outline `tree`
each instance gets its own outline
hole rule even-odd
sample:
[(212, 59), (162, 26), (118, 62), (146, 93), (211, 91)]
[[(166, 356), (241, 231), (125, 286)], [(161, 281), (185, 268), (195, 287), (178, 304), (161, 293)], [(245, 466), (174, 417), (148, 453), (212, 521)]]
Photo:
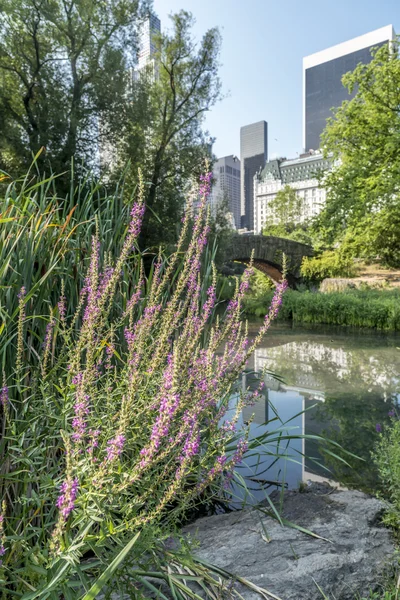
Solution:
[(107, 122), (107, 134), (111, 144), (120, 125), (112, 118), (120, 113), (121, 105), (125, 100), (128, 82), (126, 75), (128, 66), (136, 54), (136, 29), (145, 7), (145, 0), (14, 0), (0, 0), (0, 167), (9, 170), (18, 170), (26, 166), (42, 146), (46, 148), (44, 158), (55, 172), (67, 171), (73, 156), (77, 165), (82, 162), (94, 164), (102, 129), (98, 123)]
[(303, 204), (303, 199), (297, 194), (296, 190), (287, 184), (283, 189), (278, 191), (276, 195), (269, 204), (270, 215), (266, 222), (263, 232), (264, 235), (269, 235), (291, 239), (302, 243), (311, 244), (311, 238), (308, 232), (308, 224), (302, 220)]
[(288, 185), (286, 185), (283, 189), (279, 190), (276, 195), (269, 204), (269, 208), (271, 212), (270, 222), (279, 225), (287, 225), (290, 223), (296, 224), (300, 221), (302, 208), (302, 198), (297, 193), (295, 189)]
[(324, 176), (324, 186), (328, 192), (326, 205), (315, 225), (329, 243), (340, 237), (346, 227), (354, 225), (368, 215), (375, 215), (381, 210), (399, 206), (400, 180), (400, 63), (398, 53), (398, 41), (390, 45), (385, 45), (373, 52), (373, 60), (368, 64), (359, 64), (354, 71), (346, 74), (341, 81), (351, 94), (355, 92), (354, 97), (334, 111), (334, 115), (328, 122), (322, 140), (325, 155), (332, 154), (336, 163), (333, 170)]
[[(132, 102), (126, 104), (119, 142), (116, 148), (118, 156), (114, 167), (120, 167), (130, 160), (133, 165), (142, 164), (148, 184), (146, 217), (142, 232), (142, 242), (144, 246), (157, 244), (161, 241), (173, 241), (183, 208), (184, 191), (190, 178), (199, 176), (205, 157), (209, 154), (202, 126), (204, 115), (219, 100), (221, 87), (218, 75), (218, 61), (221, 39), (218, 29), (214, 28), (207, 31), (197, 45), (192, 36), (193, 16), (185, 10), (171, 16), (173, 32), (160, 35), (155, 39), (156, 53), (154, 60), (155, 70), (150, 65), (148, 74), (141, 74), (133, 85)], [(135, 176), (134, 168), (131, 176)]]

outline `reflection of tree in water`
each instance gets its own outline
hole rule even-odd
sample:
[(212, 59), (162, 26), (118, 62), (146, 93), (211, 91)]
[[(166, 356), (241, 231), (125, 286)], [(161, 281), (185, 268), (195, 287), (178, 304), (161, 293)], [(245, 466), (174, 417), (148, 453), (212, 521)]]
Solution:
[(335, 479), (347, 487), (355, 488), (371, 492), (377, 488), (378, 482), (377, 470), (371, 458), (371, 453), (378, 438), (375, 424), (389, 421), (388, 412), (395, 399), (394, 394), (389, 401), (385, 401), (382, 395), (374, 391), (365, 391), (356, 393), (350, 392), (331, 394), (326, 396), (324, 404), (316, 407), (316, 420), (331, 423), (328, 427), (324, 428), (322, 434), (326, 437), (335, 441), (345, 450), (365, 460), (358, 460), (348, 456), (345, 452), (338, 449), (334, 451), (351, 465), (350, 468), (337, 459), (323, 452), (325, 464), (332, 470)]
[[(376, 424), (387, 422), (388, 414), (400, 391), (400, 351), (396, 349), (398, 341), (378, 337), (370, 340), (351, 337), (338, 340), (315, 338), (315, 342), (310, 340), (291, 341), (286, 338), (286, 344), (261, 349), (256, 361), (279, 374), (288, 384), (307, 387), (325, 392), (325, 401), (306, 413), (305, 422), (306, 434), (319, 433), (337, 442), (346, 450), (360, 457), (364, 461), (356, 460), (337, 449), (337, 453), (350, 463), (353, 468), (348, 467), (333, 457), (324, 453), (323, 463), (333, 471), (333, 478), (348, 487), (354, 487), (368, 491), (376, 489), (378, 479), (376, 469), (371, 460), (371, 453), (377, 439)], [(321, 449), (312, 442), (306, 442), (306, 455), (319, 457)], [(313, 467), (311, 462), (306, 461), (308, 468), (320, 475), (325, 475), (320, 469)]]
[(335, 391), (344, 385), (347, 391), (350, 388), (357, 390), (363, 389), (380, 391), (384, 395), (400, 391), (400, 351), (392, 347), (370, 347), (345, 349), (329, 343), (319, 341), (315, 343), (305, 342), (290, 342), (281, 346), (270, 348), (263, 348), (259, 350), (258, 361), (273, 371), (278, 372), (290, 385), (309, 385), (326, 392)]

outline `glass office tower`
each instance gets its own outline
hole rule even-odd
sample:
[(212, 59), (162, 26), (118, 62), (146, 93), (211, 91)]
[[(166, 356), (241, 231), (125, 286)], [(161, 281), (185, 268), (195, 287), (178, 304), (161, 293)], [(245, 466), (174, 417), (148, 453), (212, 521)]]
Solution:
[(340, 106), (344, 100), (351, 98), (341, 81), (343, 75), (349, 71), (353, 71), (359, 63), (367, 64), (372, 60), (371, 49), (387, 43), (395, 38), (395, 33), (391, 24), (366, 34), (303, 58), (303, 146), (305, 151), (316, 150), (320, 147), (320, 137), (326, 125), (326, 119), (332, 115), (331, 109)]
[(268, 158), (268, 127), (266, 121), (262, 121), (241, 127), (240, 132), (240, 153), (241, 175), (241, 226), (250, 230), (253, 230), (254, 214), (254, 176), (261, 169), (263, 169)]

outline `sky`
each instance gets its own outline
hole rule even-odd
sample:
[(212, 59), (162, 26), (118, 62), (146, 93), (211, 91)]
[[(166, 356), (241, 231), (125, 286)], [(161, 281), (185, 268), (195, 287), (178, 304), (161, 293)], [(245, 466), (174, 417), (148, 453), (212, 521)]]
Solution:
[(302, 58), (308, 55), (381, 27), (392, 24), (396, 32), (400, 34), (400, 0), (178, 0), (153, 0), (155, 11), (161, 20), (162, 31), (170, 27), (168, 15), (184, 9), (192, 13), (196, 20), (193, 32), (196, 39), (200, 41), (205, 30), (218, 25), (222, 35), (220, 76), (224, 98), (207, 113), (204, 126), (211, 136), (217, 138), (212, 149), (218, 157), (234, 154), (240, 156), (240, 127), (264, 119), (268, 124), (268, 149), (269, 159), (278, 156), (294, 157), (302, 151)]

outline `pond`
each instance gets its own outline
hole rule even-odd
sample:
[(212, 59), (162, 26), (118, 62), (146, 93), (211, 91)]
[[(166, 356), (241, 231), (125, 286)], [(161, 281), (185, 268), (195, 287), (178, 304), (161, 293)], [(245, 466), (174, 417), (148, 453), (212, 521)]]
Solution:
[[(268, 455), (262, 458), (247, 457), (239, 470), (253, 495), (251, 501), (258, 502), (274, 489), (281, 488), (280, 481), (288, 489), (297, 488), (301, 482), (331, 480), (348, 487), (371, 491), (378, 487), (377, 474), (371, 459), (371, 452), (378, 437), (377, 424), (383, 426), (391, 420), (387, 413), (397, 405), (400, 397), (400, 335), (367, 330), (348, 330), (338, 327), (312, 327), (278, 324), (273, 326), (251, 358), (242, 382), (243, 389), (248, 386), (253, 389), (257, 386), (256, 376), (250, 372), (262, 373), (265, 368), (279, 376), (280, 381), (269, 375), (265, 376), (265, 387), (257, 404), (244, 408), (239, 424), (249, 422), (254, 414), (250, 427), (250, 438), (279, 428), (291, 434), (321, 435), (333, 441), (362, 460), (350, 457), (341, 451), (311, 439), (291, 440), (288, 451), (290, 460), (275, 460)], [(254, 322), (249, 327), (249, 339), (255, 336), (258, 325)], [(329, 449), (347, 460), (348, 466), (330, 454)], [(274, 443), (268, 449), (275, 451)], [(275, 418), (274, 409), (281, 420)]]

